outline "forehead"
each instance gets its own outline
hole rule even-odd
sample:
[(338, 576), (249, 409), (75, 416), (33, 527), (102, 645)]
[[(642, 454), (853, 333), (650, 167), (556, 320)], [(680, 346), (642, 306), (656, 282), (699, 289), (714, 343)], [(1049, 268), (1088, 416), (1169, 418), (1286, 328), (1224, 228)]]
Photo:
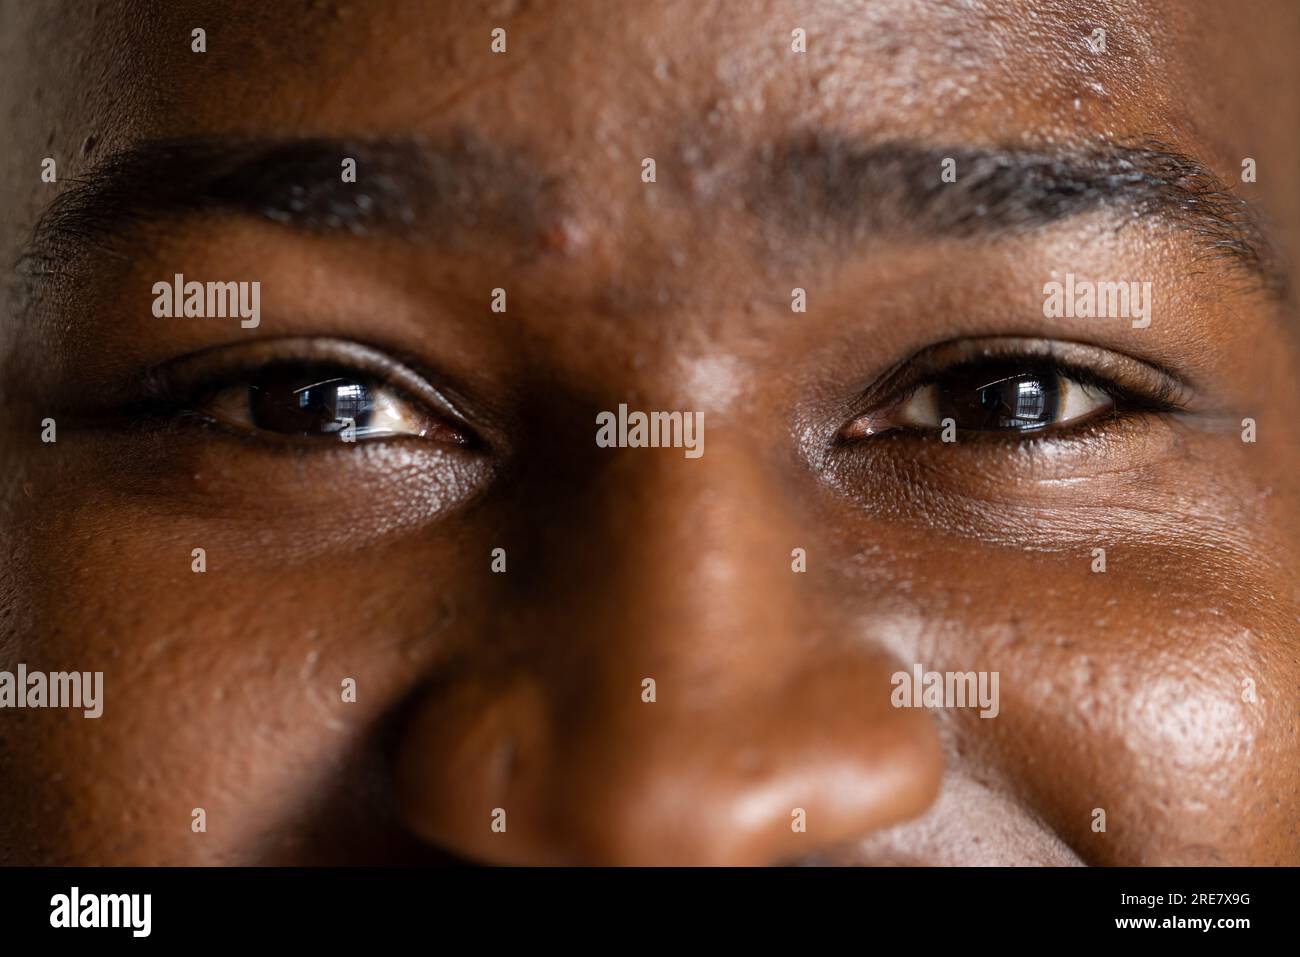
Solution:
[[(1294, 83), (1280, 81), (1288, 51), (1279, 38), (1300, 32), (1300, 11), (1286, 3), (1257, 3), (1244, 18), (1209, 0), (1166, 5), (1155, 0), (1076, 2), (1029, 0), (841, 0), (818, 3), (668, 0), (651, 4), (523, 0), (286, 0), (282, 3), (116, 0), (88, 12), (77, 0), (51, 0), (50, 4), (6, 6), (3, 71), (13, 77), (5, 110), (21, 148), (0, 159), (9, 183), (28, 183), (24, 171), (46, 155), (57, 155), (65, 175), (140, 139), (204, 134), (382, 136), (473, 130), (490, 142), (526, 148), (561, 186), (578, 192), (590, 208), (613, 208), (637, 194), (640, 159), (670, 160), (696, 195), (708, 196), (754, 146), (792, 131), (825, 130), (874, 140), (905, 139), (929, 144), (1087, 146), (1097, 141), (1153, 138), (1232, 170), (1248, 143), (1258, 155), (1294, 135), (1268, 120), (1276, 103), (1258, 107), (1260, 92), (1295, 109)], [(19, 220), (29, 225), (42, 198), (25, 187), (14, 198)], [(495, 28), (506, 30), (506, 53), (493, 54), (490, 39)], [(191, 52), (191, 33), (205, 30), (207, 53)], [(804, 30), (806, 53), (792, 50), (794, 30)], [(1293, 190), (1276, 179), (1259, 190)]]
[[(1103, 134), (1115, 137), (1173, 127), (1193, 134), (1200, 111), (1189, 65), (1212, 4), (1166, 6), (1147, 0), (1078, 3), (995, 0), (959, 4), (932, 0), (843, 0), (821, 3), (696, 2), (684, 0), (632, 5), (586, 0), (553, 3), (501, 0), (413, 3), (396, 0), (287, 0), (277, 4), (119, 1), (95, 19), (70, 2), (63, 17), (31, 15), (31, 29), (55, 46), (78, 46), (82, 65), (62, 85), (82, 85), (103, 125), (174, 134), (224, 130), (350, 134), (430, 130), (470, 119), (479, 127), (537, 140), (539, 148), (562, 152), (578, 141), (588, 164), (620, 159), (632, 143), (723, 151), (729, 142), (777, 127), (833, 125), (850, 133), (1003, 142), (1030, 125), (1045, 138), (1072, 140)], [(207, 31), (207, 53), (190, 52), (193, 29)], [(506, 30), (507, 52), (491, 53), (491, 30)], [(792, 51), (792, 31), (806, 31), (806, 53)], [(53, 70), (41, 82), (60, 86)]]

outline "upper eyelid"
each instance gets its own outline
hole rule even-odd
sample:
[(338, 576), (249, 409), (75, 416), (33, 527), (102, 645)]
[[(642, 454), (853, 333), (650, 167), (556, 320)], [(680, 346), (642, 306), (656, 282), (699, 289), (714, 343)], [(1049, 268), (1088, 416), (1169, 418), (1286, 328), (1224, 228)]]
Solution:
[[(1177, 407), (1174, 403), (1168, 401), (1163, 390), (1158, 388), (1151, 390), (1151, 394), (1143, 395), (1091, 369), (1062, 361), (1053, 357), (1032, 355), (1022, 357), (1028, 360), (1046, 359), (1052, 371), (1078, 385), (1099, 389), (1114, 398), (1146, 401), (1154, 405)], [(919, 380), (908, 389), (908, 396), (914, 395), (921, 389), (941, 381), (944, 375), (962, 367), (979, 364), (979, 359), (944, 367)], [(1013, 362), (1021, 356), (1012, 355), (990, 356), (988, 362)], [(990, 385), (1018, 377), (1017, 373), (991, 381)]]
[[(1141, 399), (1172, 410), (1184, 408), (1194, 395), (1192, 387), (1176, 373), (1150, 362), (1095, 345), (1059, 340), (1006, 336), (947, 341), (925, 348), (892, 367), (874, 381), (860, 397), (855, 416), (901, 401), (950, 370), (974, 361), (1049, 360), (1066, 375), (1103, 388), (1112, 394)], [(1098, 360), (1094, 365), (1083, 362), (1083, 356)]]

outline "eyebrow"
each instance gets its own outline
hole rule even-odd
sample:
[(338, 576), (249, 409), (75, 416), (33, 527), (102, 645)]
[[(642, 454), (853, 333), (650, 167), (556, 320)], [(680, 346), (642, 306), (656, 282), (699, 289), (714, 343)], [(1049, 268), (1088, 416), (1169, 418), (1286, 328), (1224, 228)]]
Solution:
[[(1121, 222), (1152, 220), (1186, 233), (1205, 256), (1229, 262), (1273, 294), (1281, 295), (1287, 285), (1281, 264), (1253, 208), (1201, 161), (1153, 139), (1131, 146), (1107, 144), (1090, 148), (1066, 149), (935, 147), (903, 142), (869, 144), (832, 134), (819, 133), (781, 145), (748, 182), (749, 202), (768, 219), (778, 218), (795, 230), (833, 230), (837, 239), (857, 242), (874, 232), (893, 239), (996, 238), (1019, 235), (1089, 213), (1109, 210)], [(941, 174), (949, 162), (955, 175), (947, 182)]]
[[(463, 131), (443, 141), (302, 139), (233, 141), (208, 137), (146, 141), (109, 157), (73, 183), (44, 211), (19, 258), (17, 271), (32, 291), (87, 252), (120, 254), (119, 239), (133, 226), (177, 216), (231, 214), (274, 222), (306, 233), (430, 237), (452, 248), (466, 248), (471, 233), (529, 242), (545, 229), (555, 206), (554, 188), (561, 178), (542, 175), (543, 164), (525, 149), (500, 146)], [(921, 240), (998, 238), (1017, 235), (1095, 211), (1109, 210), (1129, 219), (1152, 219), (1190, 234), (1204, 254), (1229, 261), (1276, 295), (1286, 288), (1285, 276), (1253, 210), (1202, 162), (1156, 141), (1080, 149), (938, 147), (906, 142), (873, 143), (821, 131), (766, 145), (753, 152), (735, 186), (750, 211), (791, 234), (856, 242), (877, 235)], [(343, 181), (343, 160), (356, 162), (356, 182)], [(945, 182), (941, 174), (946, 160), (954, 161), (955, 181)], [(670, 190), (685, 183), (669, 174), (660, 178)]]
[[(44, 210), (19, 258), (18, 273), (33, 283), (67, 272), (67, 264), (84, 253), (119, 254), (120, 239), (134, 227), (181, 217), (230, 215), (265, 220), (313, 234), (429, 236), (452, 248), (465, 243), (470, 232), (485, 228), (506, 240), (533, 234), (539, 227), (549, 186), (525, 152), (492, 145), (469, 133), (458, 133), (442, 141), (321, 139), (249, 140), (202, 137), (144, 141), (108, 157), (72, 183)], [(355, 163), (352, 183), (344, 180), (344, 162)]]

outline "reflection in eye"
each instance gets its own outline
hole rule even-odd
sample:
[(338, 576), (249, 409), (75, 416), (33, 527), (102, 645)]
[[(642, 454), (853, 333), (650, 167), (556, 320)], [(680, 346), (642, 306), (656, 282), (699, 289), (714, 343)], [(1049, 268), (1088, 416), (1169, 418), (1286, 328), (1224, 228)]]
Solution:
[(918, 427), (940, 428), (944, 418), (952, 418), (959, 430), (995, 431), (1004, 430), (1027, 431), (1074, 422), (1100, 410), (1113, 406), (1113, 399), (1101, 389), (1075, 381), (1047, 362), (1020, 360), (1014, 361), (973, 363), (947, 370), (915, 392), (898, 410), (898, 423)]
[(404, 436), (426, 437), (463, 446), (465, 439), (456, 429), (395, 389), (354, 372), (300, 367), (273, 367), (250, 374), (245, 380), (219, 390), (199, 406), (198, 411), (224, 424), (242, 431), (301, 437), (340, 437), (350, 425), (357, 440)]
[(1078, 423), (1115, 408), (1115, 397), (1100, 385), (1078, 381), (1049, 359), (1026, 357), (1015, 359), (981, 360), (958, 365), (936, 374), (882, 414), (854, 424), (851, 434), (861, 436), (898, 428), (941, 430), (945, 419), (952, 419), (958, 431), (1002, 432), (1012, 434), (1031, 432)]

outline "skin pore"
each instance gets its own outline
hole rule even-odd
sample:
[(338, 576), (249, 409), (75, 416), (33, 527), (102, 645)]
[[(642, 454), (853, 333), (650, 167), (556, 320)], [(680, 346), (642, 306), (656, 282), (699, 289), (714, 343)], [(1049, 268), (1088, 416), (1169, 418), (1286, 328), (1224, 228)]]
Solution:
[[(0, 326), (0, 668), (104, 671), (103, 717), (53, 709), (0, 711), (0, 862), (7, 864), (515, 863), (1300, 864), (1300, 433), (1300, 324), (1287, 282), (1300, 244), (1296, 6), (1287, 2), (662, 2), (176, 2), (0, 3), (4, 262), (15, 262)], [(973, 363), (1105, 383), (1098, 415), (1044, 430), (939, 432), (923, 390)], [(278, 435), (248, 416), (249, 385), (270, 396), (311, 374), (385, 388), (423, 434), (356, 441)], [(594, 417), (618, 407), (702, 412), (707, 451), (596, 447)], [(925, 670), (999, 673), (1000, 713), (893, 708), (891, 674)], [(261, 282), (261, 322), (155, 317), (153, 283), (190, 279)], [(1151, 283), (1151, 322), (1044, 316), (1043, 286), (1065, 278)], [(357, 158), (356, 196), (341, 192), (340, 161)], [(39, 180), (44, 157), (58, 159), (58, 182)], [(957, 182), (942, 190), (943, 158), (955, 158)], [(507, 52), (490, 51), (492, 28), (507, 29)]]

